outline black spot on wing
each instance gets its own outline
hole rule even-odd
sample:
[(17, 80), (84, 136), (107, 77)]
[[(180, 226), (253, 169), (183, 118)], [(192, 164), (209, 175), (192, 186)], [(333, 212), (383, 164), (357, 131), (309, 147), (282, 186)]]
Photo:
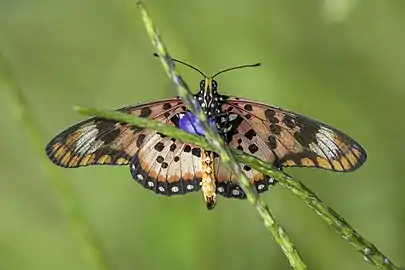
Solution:
[(271, 149), (273, 150), (277, 148), (277, 138), (273, 135), (269, 135), (268, 138), (268, 144), (270, 148)]
[(252, 140), (253, 138), (253, 137), (257, 135), (254, 129), (249, 129), (251, 130), (247, 131), (244, 135), (247, 139)]
[(250, 152), (252, 154), (253, 154), (257, 152), (259, 150), (256, 144), (251, 144), (251, 146), (250, 144), (248, 148)]
[(141, 145), (143, 144), (145, 138), (145, 134), (139, 134), (136, 141), (136, 145), (138, 148), (142, 146)]
[(244, 109), (248, 111), (252, 111), (253, 110), (252, 105), (248, 104), (246, 104), (245, 106), (244, 104)]
[(193, 148), (192, 150), (192, 154), (197, 157), (201, 157), (201, 148), (195, 147), (197, 148)]
[(169, 148), (171, 152), (174, 152), (177, 147), (175, 143), (174, 143), (169, 147), (171, 148)]
[(173, 106), (169, 103), (164, 103), (163, 106), (163, 110), (168, 110)]
[(187, 153), (191, 151), (191, 146), (190, 145), (186, 145), (183, 150), (183, 151)]
[(165, 143), (159, 142), (155, 144), (154, 149), (159, 152), (161, 152), (164, 148), (165, 145), (163, 144)]
[(152, 111), (149, 107), (145, 107), (141, 109), (140, 113), (140, 117), (144, 117), (145, 118), (150, 116), (152, 112)]
[(275, 111), (272, 109), (266, 109), (265, 111), (265, 115), (269, 122), (272, 123), (278, 123), (279, 121), (277, 117), (275, 115)]

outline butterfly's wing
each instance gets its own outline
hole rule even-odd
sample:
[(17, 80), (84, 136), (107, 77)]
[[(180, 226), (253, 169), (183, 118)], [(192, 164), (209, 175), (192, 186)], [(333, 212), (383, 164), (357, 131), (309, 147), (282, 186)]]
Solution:
[[(277, 158), (267, 145), (265, 140), (260, 137), (252, 127), (249, 119), (245, 119), (244, 116), (236, 113), (232, 113), (228, 117), (230, 128), (226, 133), (229, 148), (230, 147), (248, 153), (273, 164), (277, 167), (281, 169), (279, 164)], [(217, 183), (217, 192), (225, 197), (244, 198), (246, 197), (244, 193), (237, 183), (234, 176), (227, 170), (222, 162), (219, 158), (215, 158), (215, 168)], [(242, 170), (250, 181), (260, 193), (268, 190), (269, 186), (274, 185), (276, 180), (267, 176), (245, 164), (240, 163)], [(224, 105), (223, 108), (228, 109), (229, 106)]]
[[(255, 134), (254, 138), (259, 137), (261, 142), (265, 143), (272, 156), (279, 160), (283, 167), (314, 167), (339, 172), (346, 172), (353, 171), (360, 167), (366, 160), (366, 152), (357, 142), (347, 135), (340, 131), (328, 125), (302, 115), (288, 111), (278, 107), (270, 106), (248, 100), (234, 98), (230, 98), (225, 105), (223, 109), (239, 116), (243, 118), (242, 123), (251, 127)], [(241, 125), (235, 121), (236, 125)]]
[[(230, 129), (227, 133), (229, 146), (253, 155), (280, 168), (285, 167), (314, 167), (339, 172), (346, 172), (353, 171), (360, 167), (366, 160), (366, 152), (358, 143), (347, 135), (332, 127), (315, 120), (296, 113), (291, 112), (278, 107), (271, 106), (253, 101), (232, 97), (228, 97), (222, 106), (221, 111), (229, 113)], [(218, 159), (217, 163), (219, 187), (218, 193), (228, 197), (245, 198), (245, 195), (229, 174)], [(258, 192), (266, 191), (270, 185), (273, 185), (276, 181), (241, 163), (243, 169), (251, 183), (255, 184)]]
[[(181, 194), (199, 190), (202, 175), (201, 166), (202, 165), (200, 148), (196, 148), (182, 142), (172, 139), (154, 131), (138, 128), (131, 125), (101, 118), (94, 117), (71, 127), (59, 134), (47, 145), (46, 150), (48, 157), (57, 165), (70, 168), (82, 166), (102, 164), (109, 165), (130, 165), (131, 174), (135, 180), (145, 187), (163, 195)], [(174, 98), (128, 107), (117, 110), (123, 112), (142, 117), (147, 117), (172, 126), (178, 126), (179, 118), (186, 110), (180, 99)]]
[[(246, 196), (244, 192), (237, 183), (235, 178), (226, 168), (222, 161), (218, 157), (215, 161), (215, 170), (217, 182), (217, 193), (225, 197), (234, 198), (245, 199)], [(251, 183), (255, 186), (256, 190), (260, 193), (267, 191), (271, 186), (276, 184), (277, 182), (274, 178), (270, 177), (259, 172), (247, 165), (240, 163), (243, 172), (247, 177)]]
[(179, 195), (200, 190), (202, 177), (202, 169), (201, 148), (192, 146), (188, 144), (161, 135), (157, 133), (148, 133), (145, 138), (144, 143), (140, 146), (139, 150), (131, 161), (130, 168), (132, 176), (137, 181), (146, 188), (154, 191), (155, 193), (168, 196), (173, 195)]
[[(57, 165), (63, 167), (72, 168), (82, 166), (102, 164), (111, 165), (125, 165), (129, 163), (133, 156), (138, 150), (143, 141), (146, 131), (128, 124), (96, 117), (94, 117), (70, 127), (53, 138), (46, 147), (46, 152), (49, 158)], [(178, 111), (182, 110), (182, 102), (179, 98), (174, 98), (133, 106), (126, 107), (116, 110), (121, 112), (131, 114), (142, 117), (146, 117), (163, 122), (171, 122), (171, 117)]]

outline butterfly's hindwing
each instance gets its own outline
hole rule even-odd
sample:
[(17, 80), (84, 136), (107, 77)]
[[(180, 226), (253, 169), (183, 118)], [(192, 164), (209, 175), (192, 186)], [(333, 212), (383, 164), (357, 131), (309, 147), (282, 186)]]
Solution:
[(155, 193), (168, 196), (185, 194), (191, 192), (200, 190), (201, 186), (202, 171), (201, 148), (191, 146), (188, 144), (162, 136), (158, 134), (154, 134), (151, 138), (150, 137), (135, 155), (131, 163), (130, 167), (133, 178), (146, 188), (154, 191)]
[[(275, 107), (252, 101), (235, 98), (229, 98), (226, 103), (222, 106), (222, 110), (227, 111), (231, 117), (232, 114), (242, 118), (234, 124), (240, 127), (244, 125), (249, 126), (254, 130), (257, 136), (266, 143), (267, 147), (281, 163), (283, 167), (313, 167), (340, 172), (346, 172), (355, 170), (363, 164), (366, 159), (366, 154), (363, 148), (355, 141), (344, 133), (329, 126), (307, 117)], [(274, 162), (274, 159), (265, 159), (264, 161)], [(239, 134), (245, 130), (238, 128)]]
[[(231, 113), (228, 116), (227, 124), (229, 127), (226, 133), (224, 134), (227, 139), (228, 146), (255, 156), (265, 161), (273, 164), (277, 164), (277, 157), (267, 145), (266, 140), (259, 135), (255, 130), (255, 126), (252, 126), (248, 119), (242, 114)], [(224, 166), (221, 161), (217, 158), (216, 163), (217, 182), (218, 180), (217, 189), (218, 193), (226, 197), (231, 197), (244, 199), (246, 197), (243, 191), (236, 182), (236, 180)], [(267, 176), (245, 164), (240, 163), (241, 168), (251, 183), (254, 184), (258, 192), (263, 192), (269, 189), (269, 185), (273, 185), (277, 182), (272, 178)]]
[[(228, 198), (232, 198), (245, 199), (246, 195), (242, 189), (237, 183), (237, 181), (233, 175), (227, 170), (221, 160), (218, 157), (215, 161), (215, 169), (217, 184), (217, 193), (223, 196)], [(259, 172), (247, 165), (240, 163), (243, 172), (247, 177), (251, 183), (255, 186), (256, 190), (260, 193), (267, 191), (269, 188), (277, 183), (275, 179), (265, 175)]]

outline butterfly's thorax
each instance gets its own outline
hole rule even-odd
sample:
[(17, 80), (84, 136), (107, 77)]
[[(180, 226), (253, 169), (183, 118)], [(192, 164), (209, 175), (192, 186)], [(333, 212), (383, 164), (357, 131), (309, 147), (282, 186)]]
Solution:
[(219, 114), (220, 113), (221, 97), (217, 91), (217, 85), (216, 81), (211, 78), (206, 78), (200, 82), (200, 88), (199, 92), (195, 95), (195, 97), (200, 104), (205, 114), (209, 117), (213, 117)]
[(209, 151), (202, 151), (202, 169), (203, 173), (202, 178), (202, 190), (206, 204), (206, 205), (209, 210), (214, 208), (216, 204), (216, 186), (214, 172), (214, 156), (213, 152)]

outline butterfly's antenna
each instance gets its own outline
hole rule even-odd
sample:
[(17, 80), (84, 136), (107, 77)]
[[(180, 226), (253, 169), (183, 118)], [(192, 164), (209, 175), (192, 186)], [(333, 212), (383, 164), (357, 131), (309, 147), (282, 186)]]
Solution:
[[(180, 63), (191, 68), (195, 70), (205, 77), (206, 78), (207, 76), (201, 71), (195, 67), (189, 64), (179, 60), (172, 58), (173, 61), (176, 62)], [(160, 56), (156, 53), (152, 54), (157, 57), (158, 57)]]
[(256, 67), (261, 65), (260, 63), (256, 63), (256, 64), (243, 65), (230, 68), (223, 70), (213, 75), (212, 78), (213, 78), (219, 75), (220, 74), (233, 70), (242, 68), (251, 67)]

